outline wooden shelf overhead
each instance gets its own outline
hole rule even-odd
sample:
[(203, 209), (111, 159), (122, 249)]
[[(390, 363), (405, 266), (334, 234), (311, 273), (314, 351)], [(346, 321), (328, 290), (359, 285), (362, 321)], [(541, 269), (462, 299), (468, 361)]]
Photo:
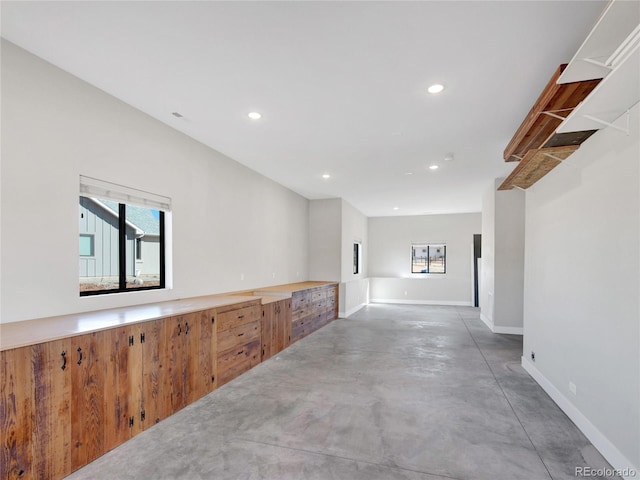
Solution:
[(569, 145), (529, 150), (524, 157), (508, 177), (503, 182), (497, 190), (509, 190), (515, 187), (523, 189), (527, 189), (567, 158), (575, 151), (579, 148), (579, 145)]
[(599, 83), (600, 79), (559, 84), (557, 82), (567, 65), (563, 64), (556, 70), (532, 108), (529, 112), (504, 151), (504, 158), (507, 162), (523, 160), (528, 151), (553, 146), (559, 146), (578, 145), (585, 141), (593, 132), (574, 132), (570, 135), (565, 134), (561, 137), (557, 137), (556, 130), (564, 120), (590, 93)]

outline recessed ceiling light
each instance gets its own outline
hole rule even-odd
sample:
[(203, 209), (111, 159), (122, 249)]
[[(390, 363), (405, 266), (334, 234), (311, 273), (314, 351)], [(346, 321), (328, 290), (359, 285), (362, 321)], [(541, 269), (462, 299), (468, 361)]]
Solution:
[(395, 206), (397, 207), (393, 207), (393, 210), (397, 211), (398, 209), (399, 211), (399, 207)]
[(332, 176), (330, 174), (326, 173), (322, 175), (322, 178), (324, 179), (328, 179)]
[(435, 165), (430, 165), (428, 168), (431, 170), (436, 170), (440, 167), (439, 166), (434, 164)]
[(432, 94), (437, 94), (443, 91), (444, 90), (444, 86), (440, 84), (435, 84), (428, 87), (428, 92)]
[(409, 176), (413, 175), (413, 172), (405, 172), (404, 174), (405, 176)]
[(256, 112), (250, 112), (249, 114), (248, 112), (248, 117), (254, 120), (257, 120), (261, 118), (262, 116), (260, 113)]

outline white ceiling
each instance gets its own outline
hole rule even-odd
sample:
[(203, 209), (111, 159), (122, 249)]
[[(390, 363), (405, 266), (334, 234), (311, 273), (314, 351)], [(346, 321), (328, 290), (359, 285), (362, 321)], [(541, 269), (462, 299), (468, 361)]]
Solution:
[[(406, 215), (481, 211), (481, 195), (496, 177), (507, 175), (514, 166), (502, 160), (502, 151), (558, 65), (569, 61), (589, 32), (606, 3), (598, 1), (390, 2), (1, 2), (1, 36), (310, 199), (341, 197), (369, 216)], [(436, 97), (425, 91), (432, 83), (443, 83), (447, 89)], [(263, 119), (253, 122), (246, 115), (253, 110), (262, 113)], [(448, 151), (456, 154), (453, 162), (443, 160)], [(434, 163), (442, 167), (433, 172), (425, 167)], [(170, 112), (179, 112), (185, 117), (177, 120)], [(332, 174), (329, 180), (321, 179), (324, 172)]]

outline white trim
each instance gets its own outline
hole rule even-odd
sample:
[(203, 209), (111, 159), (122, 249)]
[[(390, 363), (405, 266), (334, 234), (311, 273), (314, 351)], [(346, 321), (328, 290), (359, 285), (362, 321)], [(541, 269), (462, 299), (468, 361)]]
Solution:
[(611, 465), (615, 469), (622, 471), (626, 469), (635, 469), (631, 476), (624, 476), (625, 480), (638, 480), (638, 476), (640, 469), (632, 464), (616, 447), (606, 436), (601, 433), (595, 425), (559, 390), (544, 376), (530, 360), (522, 356), (521, 361), (522, 366), (575, 424)]
[(523, 335), (523, 327), (509, 327), (495, 326), (495, 324), (492, 330), (494, 332), (492, 333), (501, 334), (522, 335)]
[(480, 313), (480, 318), (493, 333), (493, 321), (487, 317), (484, 313)]
[(344, 312), (339, 312), (339, 317), (342, 318), (347, 318), (349, 317), (367, 305), (367, 303), (362, 303)]
[(523, 327), (495, 326), (494, 322), (481, 312), (480, 318), (493, 333), (500, 334), (523, 335)]
[(473, 302), (463, 301), (459, 301), (421, 300), (392, 299), (370, 299), (370, 303), (402, 304), (432, 305), (451, 306), (473, 306)]

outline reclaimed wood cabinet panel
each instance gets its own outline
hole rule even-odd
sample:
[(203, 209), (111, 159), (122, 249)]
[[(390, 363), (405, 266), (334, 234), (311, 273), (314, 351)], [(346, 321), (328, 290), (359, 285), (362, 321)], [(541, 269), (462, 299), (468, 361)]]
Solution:
[(260, 329), (260, 323), (256, 321), (252, 321), (252, 322), (244, 324), (222, 331), (218, 335), (218, 345), (221, 351), (230, 349), (243, 344), (248, 343), (254, 340), (259, 339), (261, 334)]
[(144, 426), (140, 417), (142, 398), (143, 361), (140, 324), (103, 331), (106, 354), (104, 360), (105, 381), (104, 398), (105, 409), (104, 424), (104, 450), (108, 451), (129, 439), (143, 430)]
[(141, 325), (141, 334), (143, 339), (142, 358), (143, 369), (142, 376), (142, 391), (141, 422), (145, 429), (169, 416), (172, 412), (171, 393), (171, 379), (169, 367), (169, 356), (167, 336), (167, 323), (170, 319), (161, 319), (153, 321), (146, 322)]
[(72, 390), (71, 399), (71, 457), (72, 471), (90, 462), (105, 452), (104, 436), (105, 432), (105, 366), (106, 362), (105, 333), (100, 331), (71, 338), (72, 352), (71, 386)]
[(259, 338), (248, 343), (223, 351), (218, 354), (218, 385), (222, 386), (260, 363), (261, 359), (261, 342)]
[(293, 292), (292, 297), (292, 312), (291, 343), (297, 341), (329, 323), (338, 317), (338, 287), (335, 283), (324, 286)]
[(213, 315), (209, 310), (195, 313), (190, 316), (191, 324), (185, 336), (187, 346), (186, 350), (187, 372), (186, 392), (185, 392), (187, 404), (192, 403), (213, 390), (215, 380), (212, 367), (215, 356), (215, 348), (213, 343), (214, 335), (214, 326), (212, 321)]
[(283, 299), (278, 301), (263, 304), (262, 330), (261, 334), (262, 342), (262, 359), (263, 361), (278, 353), (290, 345), (291, 327), (291, 299)]
[(34, 479), (39, 478), (33, 468), (32, 447), (32, 431), (33, 427), (32, 418), (34, 414), (33, 391), (33, 379), (31, 374), (32, 362), (30, 346), (0, 352), (0, 372), (2, 379), (2, 383), (0, 387), (0, 433), (1, 437), (0, 464), (0, 479), (12, 479), (25, 478)]
[(64, 339), (32, 346), (32, 376), (34, 384), (34, 414), (32, 443), (33, 447), (33, 466), (34, 478), (61, 478), (72, 471), (71, 460), (71, 386), (71, 339)]
[(217, 385), (221, 386), (261, 362), (261, 318), (262, 310), (258, 299), (254, 301), (217, 309), (215, 313), (215, 319), (217, 339)]

